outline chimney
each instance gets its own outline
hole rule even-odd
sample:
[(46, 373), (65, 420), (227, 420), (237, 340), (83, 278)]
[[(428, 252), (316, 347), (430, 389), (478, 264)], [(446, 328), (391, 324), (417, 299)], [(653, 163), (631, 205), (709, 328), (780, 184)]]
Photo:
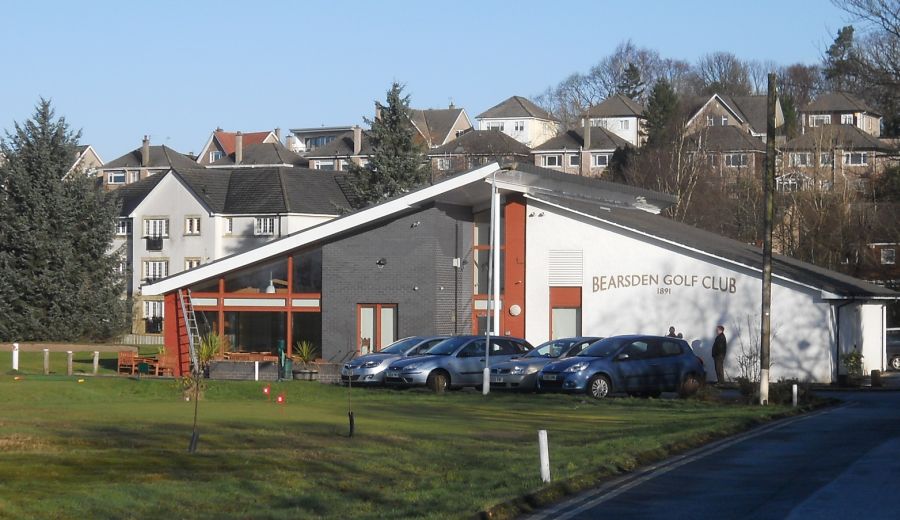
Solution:
[(149, 166), (150, 158), (150, 143), (149, 136), (145, 135), (143, 139), (142, 145), (141, 156), (141, 166), (145, 167)]
[(583, 125), (583, 145), (581, 149), (580, 166), (580, 171), (582, 175), (589, 175), (591, 166), (591, 156), (588, 151), (591, 149), (591, 133), (592, 129), (589, 117), (585, 117)]
[(358, 125), (354, 125), (353, 129), (353, 155), (359, 155), (361, 150), (362, 140), (362, 133), (361, 129)]
[(282, 138), (281, 129), (279, 128), (275, 128), (274, 132), (278, 142), (280, 145), (282, 142)]
[(376, 100), (375, 105), (375, 111), (374, 116), (375, 114), (375, 120), (380, 120), (381, 118), (381, 106)]
[(238, 131), (235, 136), (235, 165), (241, 164), (243, 156), (243, 139), (242, 132)]

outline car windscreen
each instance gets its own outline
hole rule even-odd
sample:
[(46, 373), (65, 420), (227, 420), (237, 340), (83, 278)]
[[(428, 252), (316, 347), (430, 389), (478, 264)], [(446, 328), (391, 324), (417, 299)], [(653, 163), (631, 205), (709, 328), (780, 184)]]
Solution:
[(567, 351), (576, 340), (552, 340), (540, 345), (527, 353), (523, 358), (557, 358)]
[(402, 339), (384, 348), (380, 352), (384, 353), (397, 354), (403, 354), (410, 348), (418, 344), (422, 340), (419, 338), (414, 337)]
[(593, 344), (580, 353), (575, 357), (608, 357), (615, 353), (622, 345), (622, 339), (608, 338)]
[(462, 345), (470, 341), (470, 338), (466, 337), (453, 337), (439, 343), (427, 351), (425, 354), (430, 355), (451, 355)]

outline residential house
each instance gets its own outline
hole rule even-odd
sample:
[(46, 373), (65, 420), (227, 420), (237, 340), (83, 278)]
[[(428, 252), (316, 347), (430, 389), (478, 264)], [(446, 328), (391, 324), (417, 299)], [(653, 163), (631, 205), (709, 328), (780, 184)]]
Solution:
[(586, 176), (598, 176), (603, 174), (609, 166), (612, 156), (616, 149), (631, 146), (630, 143), (615, 133), (601, 126), (592, 127), (586, 119), (582, 128), (566, 131), (536, 147), (532, 151), (535, 165), (554, 170)]
[(461, 108), (457, 108), (452, 104), (446, 109), (410, 109), (410, 119), (418, 134), (417, 139), (427, 149), (433, 149), (447, 144), (465, 132), (472, 130), (473, 126), (465, 110)]
[(209, 165), (208, 168), (237, 168), (276, 167), (284, 166), (289, 167), (308, 167), (309, 161), (303, 157), (291, 151), (279, 142), (253, 144), (245, 147), (242, 142), (242, 137), (239, 131), (235, 141), (235, 152), (224, 157)]
[(604, 128), (614, 133), (631, 144), (635, 148), (642, 146), (646, 140), (645, 129), (646, 119), (643, 106), (628, 97), (621, 94), (615, 94), (598, 104), (590, 107), (583, 115), (583, 119), (588, 119), (591, 126)]
[(689, 136), (686, 141), (687, 153), (696, 155), (708, 169), (710, 174), (722, 180), (725, 186), (730, 185), (740, 179), (761, 178), (765, 167), (766, 148), (765, 143), (736, 126), (707, 126)]
[(333, 126), (327, 127), (323, 126), (321, 127), (300, 128), (290, 129), (291, 134), (287, 138), (286, 146), (292, 151), (299, 154), (311, 153), (317, 149), (330, 143), (339, 137), (348, 132), (352, 131), (353, 126)]
[[(206, 169), (195, 166), (191, 168), (175, 168), (121, 188), (118, 192), (122, 205), (113, 249), (124, 248), (122, 271), (128, 273), (128, 295), (134, 299), (133, 334), (158, 333), (164, 317), (161, 299), (143, 298), (141, 288), (144, 284), (242, 252), (332, 219), (350, 206), (341, 186), (341, 178), (303, 168), (281, 167)], [(259, 280), (239, 278), (229, 280), (227, 286), (239, 292), (261, 294), (276, 292), (291, 276), (274, 272)], [(316, 262), (316, 258), (301, 257), (297, 267)], [(295, 270), (293, 277), (303, 276)]]
[(853, 126), (874, 137), (880, 137), (881, 133), (882, 116), (863, 101), (853, 95), (843, 92), (828, 92), (820, 95), (799, 111), (802, 132), (805, 133), (809, 130), (826, 125), (848, 125)]
[(560, 129), (560, 122), (545, 110), (526, 98), (519, 96), (513, 96), (479, 114), (476, 118), (479, 130), (499, 130), (529, 147), (534, 148), (546, 142), (557, 135)]
[(373, 151), (368, 137), (359, 126), (354, 126), (351, 130), (340, 135), (329, 143), (319, 147), (303, 156), (309, 161), (309, 167), (316, 170), (337, 171), (346, 171), (352, 163), (363, 165), (367, 163)]
[(430, 161), (432, 171), (435, 176), (445, 176), (475, 168), (493, 162), (503, 163), (510, 162), (532, 162), (531, 150), (527, 146), (498, 130), (473, 130), (462, 134), (454, 140), (442, 146), (430, 150), (427, 154)]
[(246, 133), (238, 132), (227, 132), (218, 127), (211, 134), (207, 142), (201, 150), (196, 159), (197, 163), (204, 165), (211, 164), (226, 156), (234, 154), (238, 134), (242, 137), (243, 146), (247, 147), (256, 144), (281, 142), (280, 129), (276, 129), (273, 131), (251, 132)]
[(783, 170), (778, 179), (778, 188), (783, 191), (792, 191), (800, 189), (827, 189), (843, 183), (849, 183), (858, 190), (865, 191), (871, 189), (871, 182), (888, 167), (897, 163), (897, 150), (878, 138), (864, 131), (855, 125), (828, 124), (809, 128), (804, 134), (786, 143), (783, 147)]
[(97, 176), (99, 181), (100, 170), (103, 165), (102, 159), (92, 145), (79, 145), (76, 149), (76, 154), (75, 159), (71, 167), (63, 177), (63, 181), (73, 173), (76, 172), (92, 177)]
[[(706, 127), (721, 126), (736, 126), (751, 135), (765, 141), (767, 126), (767, 96), (763, 95), (745, 96), (728, 96), (720, 94), (714, 94), (707, 98), (695, 98), (686, 102), (688, 109), (688, 117), (685, 127), (688, 135)], [(780, 102), (776, 100), (776, 122), (782, 122), (784, 118)]]
[(149, 136), (144, 136), (142, 146), (103, 165), (100, 171), (104, 188), (108, 190), (116, 189), (124, 185), (133, 183), (154, 175), (166, 172), (173, 168), (197, 168), (197, 163), (190, 158), (164, 145), (151, 146)]

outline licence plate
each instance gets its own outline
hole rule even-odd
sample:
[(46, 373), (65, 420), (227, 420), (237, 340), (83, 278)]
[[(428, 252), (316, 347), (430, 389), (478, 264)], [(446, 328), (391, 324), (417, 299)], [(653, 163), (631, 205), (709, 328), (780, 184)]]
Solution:
[(542, 376), (542, 380), (553, 381), (557, 380), (557, 374), (543, 374)]
[(390, 370), (386, 372), (386, 376), (392, 378), (398, 378), (399, 376), (399, 371), (397, 370)]
[(492, 383), (502, 383), (504, 382), (504, 378), (503, 377), (495, 376), (491, 376), (490, 381)]

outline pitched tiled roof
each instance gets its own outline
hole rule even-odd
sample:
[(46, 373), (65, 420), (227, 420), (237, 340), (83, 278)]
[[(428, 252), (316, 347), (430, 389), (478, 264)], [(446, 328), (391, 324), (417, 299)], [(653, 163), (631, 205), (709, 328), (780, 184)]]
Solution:
[(462, 134), (454, 140), (442, 146), (429, 151), (429, 157), (450, 154), (499, 156), (520, 155), (527, 158), (531, 152), (528, 147), (515, 139), (498, 130), (474, 130)]
[[(280, 166), (284, 165), (299, 166), (308, 166), (308, 160), (289, 150), (280, 143), (276, 142), (274, 143), (261, 143), (243, 147), (242, 160), (242, 165), (257, 165)], [(226, 166), (235, 164), (235, 154), (231, 153), (213, 163), (212, 166)]]
[(423, 110), (415, 109), (410, 109), (410, 119), (423, 135), (431, 146), (440, 146), (451, 136), (449, 135), (456, 121), (465, 110), (458, 108), (449, 108), (447, 109), (427, 109)]
[(477, 119), (496, 118), (535, 118), (556, 121), (558, 120), (545, 110), (526, 98), (519, 96), (512, 96), (477, 116)]
[(807, 129), (806, 133), (786, 143), (783, 148), (787, 150), (829, 150), (833, 149), (852, 150), (875, 150), (887, 152), (897, 152), (889, 144), (875, 137), (852, 125), (837, 125), (831, 124)]
[(743, 96), (725, 97), (726, 102), (730, 101), (732, 106), (741, 113), (743, 119), (748, 122), (753, 130), (759, 132), (765, 132), (767, 127), (767, 95), (755, 95), (753, 96)]
[(583, 147), (588, 150), (612, 150), (621, 147), (631, 146), (630, 143), (612, 132), (602, 127), (591, 127), (591, 141), (590, 146), (584, 146), (584, 128), (579, 128), (567, 131), (534, 148), (533, 151), (538, 152), (542, 151), (571, 150), (577, 150)]
[[(214, 136), (226, 154), (233, 154), (235, 150), (235, 144), (236, 132), (230, 132), (215, 130)], [(256, 132), (242, 133), (242, 146), (246, 148), (251, 145), (262, 143), (272, 132), (266, 131), (264, 132)]]
[[(353, 131), (342, 134), (329, 143), (314, 150), (308, 153), (305, 157), (312, 158), (348, 157), (353, 155)], [(373, 151), (371, 144), (366, 132), (362, 130), (362, 141), (360, 155), (371, 155)]]
[[(758, 270), (762, 268), (762, 249), (746, 244), (685, 224), (640, 210), (603, 206), (589, 202), (564, 199), (549, 195), (542, 195), (537, 199), (564, 206), (575, 211), (596, 217), (602, 220), (699, 251), (735, 262)], [(872, 297), (897, 297), (898, 293), (852, 277), (781, 255), (773, 255), (773, 274), (841, 296)]]
[(703, 128), (689, 137), (690, 147), (694, 148), (698, 147), (706, 151), (723, 152), (739, 151), (766, 152), (765, 143), (760, 139), (752, 136), (737, 126), (713, 126)]
[[(201, 199), (213, 212), (232, 214), (287, 213), (336, 214), (350, 206), (344, 190), (343, 174), (337, 174), (304, 168), (284, 167), (274, 167), (215, 169), (197, 168), (195, 164), (192, 168), (174, 169), (172, 173), (179, 176), (197, 197)], [(125, 186), (115, 192), (122, 201), (121, 215), (129, 215), (166, 174), (159, 174)]]
[(818, 96), (801, 110), (801, 112), (866, 112), (873, 115), (882, 115), (873, 109), (860, 99), (850, 94), (843, 92), (829, 92)]
[[(150, 152), (148, 168), (162, 168), (177, 167), (190, 168), (198, 166), (195, 162), (186, 156), (164, 145), (158, 145), (156, 146), (150, 146)], [(142, 148), (138, 148), (126, 154), (103, 165), (103, 169), (122, 168), (137, 168), (142, 167), (141, 162)]]
[(585, 115), (589, 117), (643, 117), (645, 108), (628, 97), (621, 94), (616, 94), (606, 99), (600, 103), (589, 108)]

